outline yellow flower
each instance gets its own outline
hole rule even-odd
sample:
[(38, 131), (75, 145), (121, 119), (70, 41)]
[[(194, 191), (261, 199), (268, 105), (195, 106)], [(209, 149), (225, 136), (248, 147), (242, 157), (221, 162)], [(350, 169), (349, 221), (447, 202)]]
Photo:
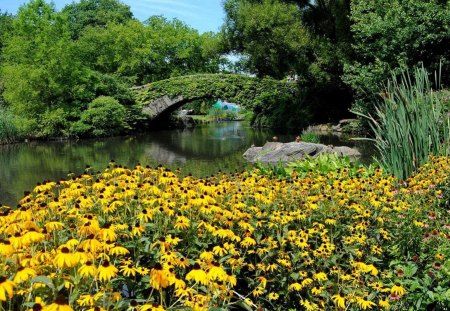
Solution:
[(37, 275), (37, 274), (35, 270), (30, 268), (20, 267), (17, 272), (13, 280), (16, 283), (20, 283), (26, 281), (31, 278)]
[(303, 287), (300, 283), (296, 282), (294, 283), (290, 285), (289, 284), (288, 290), (291, 291), (301, 291)]
[(117, 275), (118, 269), (107, 260), (104, 260), (100, 266), (98, 268), (97, 275), (99, 280), (102, 281), (106, 281), (108, 282)]
[(60, 222), (49, 222), (45, 224), (45, 227), (48, 233), (50, 233), (54, 231), (60, 231), (64, 226), (64, 224)]
[(377, 305), (373, 302), (362, 298), (358, 298), (357, 301), (358, 306), (364, 310), (369, 309), (373, 309), (371, 308)]
[(310, 300), (303, 300), (303, 298), (300, 302), (300, 304), (304, 307), (306, 311), (318, 311), (319, 309), (318, 305), (309, 301)]
[(325, 287), (313, 287), (311, 290), (312, 294), (315, 295), (319, 295), (323, 292), (324, 288)]
[(61, 249), (55, 257), (53, 261), (54, 265), (60, 268), (70, 268), (75, 266), (78, 264), (78, 260), (77, 256), (74, 256), (74, 254), (70, 252), (68, 248), (64, 246)]
[(46, 311), (73, 311), (73, 309), (69, 306), (68, 301), (65, 297), (61, 296), (58, 296), (53, 303), (46, 307), (45, 310)]
[(271, 300), (278, 300), (279, 296), (279, 294), (272, 292), (270, 294), (269, 292), (268, 299)]
[(211, 281), (217, 280), (220, 281), (224, 281), (227, 279), (227, 275), (226, 273), (220, 265), (216, 262), (212, 266), (207, 273), (208, 279)]
[(204, 284), (202, 285), (207, 285), (209, 281), (208, 282), (208, 278), (206, 272), (201, 269), (199, 264), (197, 263), (196, 263), (193, 268), (186, 276), (186, 280), (193, 280), (197, 283)]
[(88, 261), (78, 269), (78, 273), (79, 273), (81, 277), (95, 277), (95, 276), (97, 273), (97, 269), (93, 263), (91, 262), (93, 261)]
[(0, 255), (7, 257), (9, 257), (15, 252), (15, 248), (12, 246), (10, 241), (4, 240), (0, 240)]
[(318, 281), (321, 282), (319, 281), (324, 281), (328, 280), (327, 275), (323, 272), (319, 272), (313, 275), (313, 279)]
[(264, 288), (259, 286), (255, 288), (252, 292), (255, 297), (259, 296), (264, 293)]
[(0, 278), (0, 301), (7, 301), (9, 297), (10, 300), (13, 296), (13, 290), (16, 285), (15, 284), (13, 281), (7, 279), (6, 277), (2, 276)]
[(379, 301), (378, 305), (383, 308), (389, 308), (390, 304), (388, 300), (386, 299), (384, 300), (379, 300)]
[(440, 253), (438, 253), (435, 255), (436, 259), (441, 261), (445, 258), (444, 254)]
[(32, 309), (28, 309), (28, 311), (37, 311), (44, 310), (45, 304), (44, 302), (43, 302), (41, 297), (36, 297), (35, 300), (35, 302), (31, 308)]
[(114, 255), (118, 256), (119, 255), (124, 255), (129, 254), (129, 250), (124, 247), (120, 246), (115, 246), (109, 250), (109, 255)]
[(396, 295), (403, 296), (406, 292), (406, 290), (398, 283), (396, 283), (391, 289), (391, 293), (392, 293)]
[(153, 269), (151, 269), (150, 274), (150, 285), (157, 290), (168, 287), (170, 283), (169, 279), (169, 275), (168, 271), (165, 271), (161, 265), (161, 264), (157, 263)]
[(344, 309), (346, 308), (345, 303), (345, 297), (344, 297), (339, 294), (332, 296), (333, 301), (338, 307), (339, 308)]

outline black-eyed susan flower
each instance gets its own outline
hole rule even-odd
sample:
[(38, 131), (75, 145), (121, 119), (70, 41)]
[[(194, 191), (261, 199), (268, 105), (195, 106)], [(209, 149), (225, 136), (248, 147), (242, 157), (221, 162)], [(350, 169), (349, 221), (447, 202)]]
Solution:
[(224, 281), (227, 279), (227, 275), (226, 273), (221, 266), (216, 262), (214, 262), (207, 272), (207, 276), (210, 281), (216, 281), (214, 280), (220, 281)]
[(45, 306), (46, 306), (41, 297), (39, 297), (39, 296), (35, 298), (35, 301), (30, 310), (29, 308), (28, 311), (40, 311), (44, 310)]
[(12, 281), (8, 279), (4, 276), (0, 276), (0, 301), (7, 301), (7, 300), (12, 298), (14, 293), (14, 289), (16, 286), (16, 284)]
[(78, 258), (72, 253), (70, 251), (66, 246), (63, 246), (58, 252), (53, 261), (54, 265), (60, 268), (70, 268), (76, 266), (78, 263)]
[(13, 280), (15, 283), (19, 283), (24, 282), (37, 275), (37, 273), (34, 269), (27, 267), (19, 267)]
[(0, 255), (7, 257), (10, 257), (16, 251), (14, 247), (12, 246), (10, 241), (6, 240), (0, 240)]
[(391, 293), (399, 296), (404, 296), (402, 295), (406, 294), (406, 290), (402, 287), (400, 283), (397, 283), (393, 285), (391, 289)]
[(203, 271), (198, 263), (196, 263), (193, 267), (191, 271), (186, 275), (186, 280), (190, 281), (191, 280), (192, 280), (197, 283), (205, 285), (207, 285), (209, 281), (207, 275), (205, 271)]
[(359, 297), (358, 299), (357, 297), (357, 304), (362, 310), (371, 309), (377, 305), (373, 302), (367, 299)]
[(98, 267), (97, 272), (97, 276), (99, 280), (100, 281), (104, 281), (108, 282), (113, 278), (117, 276), (118, 270), (118, 269), (107, 260), (103, 260), (102, 264)]
[(129, 250), (122, 246), (118, 245), (117, 245), (113, 247), (109, 250), (109, 255), (115, 255), (117, 256), (122, 255), (126, 255), (130, 253)]
[(128, 277), (132, 276), (135, 277), (138, 270), (137, 270), (132, 263), (128, 263), (121, 266), (120, 267), (120, 271), (123, 275)]
[(61, 295), (59, 295), (52, 304), (51, 304), (46, 307), (45, 306), (45, 311), (73, 311), (73, 310), (70, 306), (67, 298)]
[(80, 276), (85, 278), (89, 277), (93, 278), (95, 277), (97, 273), (97, 269), (95, 265), (94, 265), (92, 261), (87, 261), (78, 269), (78, 274), (79, 272)]
[(335, 294), (337, 295), (333, 295), (332, 298), (333, 301), (338, 308), (345, 309), (346, 307), (345, 297), (340, 294)]
[(169, 274), (167, 270), (163, 269), (163, 267), (161, 264), (157, 263), (150, 271), (150, 285), (157, 290), (168, 287), (170, 285)]

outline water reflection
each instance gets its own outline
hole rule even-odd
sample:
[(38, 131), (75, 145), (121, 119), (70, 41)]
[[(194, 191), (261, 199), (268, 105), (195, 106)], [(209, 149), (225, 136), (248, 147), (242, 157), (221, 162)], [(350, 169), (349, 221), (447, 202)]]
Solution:
[[(94, 170), (102, 170), (113, 159), (118, 163), (131, 167), (138, 163), (154, 166), (161, 164), (172, 169), (181, 168), (183, 174), (191, 173), (197, 176), (202, 177), (213, 174), (220, 170), (228, 172), (242, 169), (248, 165), (241, 156), (251, 144), (259, 146), (272, 139), (274, 132), (270, 130), (254, 129), (241, 122), (227, 122), (225, 123), (213, 124), (188, 130), (174, 130), (156, 131), (136, 136), (111, 138), (99, 140), (88, 140), (57, 142), (35, 142), (0, 146), (0, 202), (10, 205), (15, 205), (25, 190), (30, 190), (38, 182), (49, 179), (56, 180), (67, 177), (69, 171), (79, 174), (83, 172), (87, 164), (92, 166)], [(338, 138), (324, 137), (323, 143), (338, 145), (343, 143)], [(282, 142), (294, 141), (296, 135), (277, 135)], [(353, 142), (345, 142), (345, 144), (356, 144)]]
[(84, 171), (86, 165), (90, 165), (96, 170), (101, 170), (113, 159), (118, 163), (131, 167), (138, 163), (155, 166), (159, 164), (175, 169), (180, 166), (185, 174), (192, 172), (195, 176), (206, 176), (215, 173), (219, 170), (230, 171), (243, 169), (246, 164), (241, 154), (252, 144), (260, 145), (274, 135), (270, 130), (256, 130), (241, 122), (229, 122), (225, 123), (214, 124), (189, 130), (175, 130), (155, 131), (145, 134), (129, 137), (118, 137), (99, 140), (88, 140), (57, 142), (35, 142), (0, 146), (0, 202), (14, 206), (25, 190), (30, 190), (36, 183), (47, 179), (56, 180), (67, 177), (69, 171), (79, 174)]

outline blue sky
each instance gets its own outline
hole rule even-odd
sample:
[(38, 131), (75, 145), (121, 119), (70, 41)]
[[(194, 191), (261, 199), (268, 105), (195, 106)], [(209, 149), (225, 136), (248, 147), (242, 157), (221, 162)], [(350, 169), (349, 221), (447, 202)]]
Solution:
[[(144, 20), (153, 15), (163, 15), (170, 19), (175, 17), (185, 22), (192, 27), (202, 32), (211, 31), (218, 31), (223, 22), (224, 17), (224, 13), (222, 5), (222, 0), (122, 0), (120, 1), (130, 6), (134, 16), (140, 20)], [(19, 6), (27, 2), (26, 0), (0, 0), (0, 8), (2, 12), (7, 11), (11, 13), (15, 13)], [(58, 10), (62, 8), (67, 4), (73, 2), (72, 0), (53, 0)]]

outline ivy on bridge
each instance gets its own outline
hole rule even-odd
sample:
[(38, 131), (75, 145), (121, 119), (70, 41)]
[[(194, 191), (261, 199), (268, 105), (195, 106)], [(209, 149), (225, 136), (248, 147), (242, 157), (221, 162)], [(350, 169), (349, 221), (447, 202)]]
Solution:
[(267, 100), (273, 101), (276, 97), (284, 100), (294, 97), (298, 87), (295, 83), (284, 81), (280, 81), (269, 78), (260, 79), (240, 74), (199, 74), (194, 75), (175, 77), (132, 88), (136, 102), (142, 107), (144, 112), (154, 118), (162, 114), (174, 111), (185, 104), (200, 99), (220, 99), (235, 103), (245, 108), (253, 111), (262, 110)]

